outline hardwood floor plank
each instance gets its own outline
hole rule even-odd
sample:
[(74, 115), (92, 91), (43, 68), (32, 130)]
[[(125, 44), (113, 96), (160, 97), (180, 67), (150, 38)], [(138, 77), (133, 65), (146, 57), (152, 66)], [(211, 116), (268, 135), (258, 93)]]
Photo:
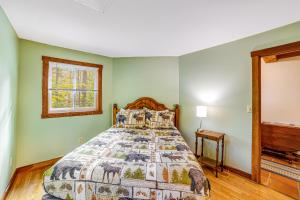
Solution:
[[(213, 200), (274, 200), (290, 200), (293, 199), (273, 190), (262, 185), (258, 185), (250, 180), (235, 174), (226, 170), (222, 173), (219, 174), (219, 178), (216, 178), (214, 172), (209, 169), (204, 168), (205, 173), (210, 181), (212, 189), (210, 199)], [(42, 184), (43, 172), (50, 167), (48, 166), (42, 166), (44, 167), (30, 168), (26, 169), (19, 172), (18, 173), (9, 193), (6, 200), (41, 200), (44, 193), (44, 190)]]
[(287, 178), (283, 176), (275, 174), (276, 173), (271, 173), (269, 187), (283, 193), (288, 195), (296, 199), (298, 198), (298, 192), (297, 181), (290, 179)]
[(227, 199), (255, 200), (270, 200), (268, 199), (277, 200), (291, 200), (291, 198), (273, 190), (262, 185), (259, 185), (249, 180), (237, 175), (227, 171), (221, 172), (219, 178), (215, 177), (213, 172), (207, 169), (204, 169), (206, 175), (210, 181), (212, 186), (211, 199), (216, 199), (220, 200)]

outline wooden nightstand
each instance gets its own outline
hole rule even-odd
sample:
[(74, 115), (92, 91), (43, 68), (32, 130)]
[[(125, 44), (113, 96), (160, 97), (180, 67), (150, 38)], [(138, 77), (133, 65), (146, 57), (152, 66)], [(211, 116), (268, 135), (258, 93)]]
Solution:
[[(216, 171), (216, 177), (218, 177), (218, 170), (219, 166), (221, 167), (221, 171), (223, 171), (224, 163), (224, 138), (225, 134), (223, 133), (212, 131), (206, 130), (202, 130), (200, 131), (196, 131), (195, 134), (196, 138), (195, 147), (195, 155), (200, 163), (204, 165), (207, 165), (215, 169)], [(216, 160), (211, 159), (203, 156), (204, 139), (206, 139), (214, 141), (217, 143), (216, 150)], [(201, 149), (201, 156), (198, 155), (198, 140), (199, 136), (201, 139), (201, 144), (202, 142)], [(219, 146), (220, 140), (222, 143), (222, 151), (221, 160), (219, 163)]]

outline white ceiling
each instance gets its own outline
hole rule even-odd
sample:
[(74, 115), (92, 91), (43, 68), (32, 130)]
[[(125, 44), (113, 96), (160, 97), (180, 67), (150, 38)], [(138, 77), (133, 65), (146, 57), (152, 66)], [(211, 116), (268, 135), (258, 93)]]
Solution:
[(154, 56), (177, 56), (214, 46), (255, 34), (300, 20), (300, 0), (187, 0), (0, 0), (0, 3), (14, 27), (19, 37), (26, 39), (63, 47), (85, 51), (113, 57)]

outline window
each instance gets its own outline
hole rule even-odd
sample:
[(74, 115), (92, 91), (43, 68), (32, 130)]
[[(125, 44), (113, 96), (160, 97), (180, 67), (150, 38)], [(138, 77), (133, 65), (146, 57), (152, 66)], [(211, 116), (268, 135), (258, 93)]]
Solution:
[(102, 65), (81, 62), (49, 57), (44, 56), (42, 57), (43, 63), (43, 69), (42, 108), (42, 118), (73, 116), (85, 115), (102, 114)]

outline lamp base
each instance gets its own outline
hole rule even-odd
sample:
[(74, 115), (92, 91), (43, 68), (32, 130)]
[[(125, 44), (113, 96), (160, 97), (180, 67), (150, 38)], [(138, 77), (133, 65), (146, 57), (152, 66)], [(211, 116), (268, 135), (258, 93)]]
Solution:
[(197, 132), (199, 132), (203, 131), (202, 126), (202, 117), (200, 120), (200, 125), (198, 129), (197, 128)]

